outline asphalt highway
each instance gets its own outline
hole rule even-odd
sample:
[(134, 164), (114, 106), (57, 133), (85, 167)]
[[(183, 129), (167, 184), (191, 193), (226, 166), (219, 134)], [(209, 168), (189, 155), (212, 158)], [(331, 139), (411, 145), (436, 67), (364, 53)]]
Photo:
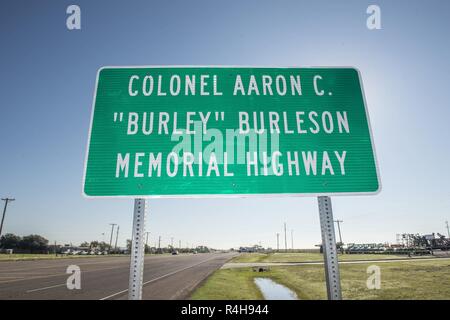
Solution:
[[(93, 299), (97, 300), (128, 299), (128, 288), (130, 257), (115, 257), (84, 257), (68, 259), (0, 262), (0, 299)], [(187, 299), (194, 289), (214, 271), (219, 268), (236, 254), (233, 253), (209, 253), (211, 254), (161, 255), (145, 256), (143, 299)], [(81, 271), (81, 289), (68, 289), (66, 283), (71, 274), (66, 273), (68, 265), (77, 265)]]

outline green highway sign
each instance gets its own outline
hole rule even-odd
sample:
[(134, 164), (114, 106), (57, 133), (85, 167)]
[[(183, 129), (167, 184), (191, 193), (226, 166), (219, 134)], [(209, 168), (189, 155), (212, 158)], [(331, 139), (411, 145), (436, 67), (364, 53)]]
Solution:
[(160, 66), (139, 67), (104, 67), (98, 71), (84, 173), (83, 192), (88, 197), (185, 197), (273, 195), (298, 195), (373, 194), (381, 190), (374, 147), (360, 74), (355, 68), (308, 68)]

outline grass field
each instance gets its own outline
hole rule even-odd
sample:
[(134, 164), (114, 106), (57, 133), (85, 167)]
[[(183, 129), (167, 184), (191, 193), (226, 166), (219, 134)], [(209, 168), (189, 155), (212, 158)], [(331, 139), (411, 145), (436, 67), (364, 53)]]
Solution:
[[(298, 262), (319, 261), (323, 261), (323, 254), (319, 253), (271, 253), (267, 254), (263, 253), (249, 253), (245, 254), (241, 254), (229, 262), (248, 262), (252, 263), (259, 262)], [(399, 255), (377, 254), (344, 254), (338, 256), (339, 261), (366, 260), (385, 259), (392, 259), (407, 258), (407, 255)]]
[[(340, 264), (343, 299), (450, 299), (450, 260), (442, 260), (380, 263), (381, 275), (381, 290), (367, 290), (366, 282), (370, 274), (367, 273), (367, 267), (377, 263), (351, 264)], [(217, 271), (200, 287), (192, 294), (191, 299), (261, 299), (261, 294), (252, 280), (256, 277), (268, 277), (295, 291), (300, 299), (326, 299), (325, 279), (323, 266), (317, 265), (305, 265), (301, 266), (271, 267), (267, 272), (254, 272), (251, 268), (221, 269)]]
[(234, 299), (241, 300), (256, 299), (260, 300), (263, 299), (262, 295), (253, 282), (253, 277), (258, 275), (249, 269), (245, 268), (246, 269), (221, 269), (212, 274), (202, 286), (195, 291), (191, 297), (191, 299), (197, 300), (198, 299), (202, 300), (206, 299), (211, 300), (223, 299), (228, 300)]

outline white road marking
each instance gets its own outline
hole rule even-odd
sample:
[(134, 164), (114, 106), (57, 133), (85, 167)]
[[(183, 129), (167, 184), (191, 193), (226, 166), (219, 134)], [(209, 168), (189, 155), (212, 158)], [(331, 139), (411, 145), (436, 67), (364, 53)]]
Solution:
[[(65, 262), (62, 264), (47, 266), (35, 266), (32, 268), (33, 270), (46, 269), (57, 268), (66, 266), (66, 263), (71, 264), (70, 259), (77, 260), (76, 258), (60, 258), (63, 260), (44, 260), (46, 259), (38, 260), (34, 260), (32, 261), (44, 262), (46, 261)], [(128, 264), (129, 262), (129, 257), (122, 257), (124, 258), (128, 258), (125, 260), (121, 259), (118, 261), (114, 260), (97, 262), (91, 262), (71, 263), (80, 266), (92, 265), (105, 264), (114, 263), (112, 262), (124, 263)], [(11, 271), (13, 272), (22, 271), (28, 271), (31, 269), (29, 268), (24, 268), (20, 269), (15, 269)], [(5, 272), (11, 272), (10, 270), (0, 270), (0, 273)], [(4, 262), (8, 264), (9, 261)], [(29, 262), (27, 261), (23, 260), (25, 261), (23, 262)], [(17, 262), (21, 262), (23, 261), (19, 261)]]
[(22, 281), (32, 280), (39, 279), (49, 278), (61, 276), (66, 275), (64, 272), (64, 274), (60, 273), (62, 274), (45, 275), (41, 276), (36, 276), (19, 278), (14, 280), (11, 280), (1, 281), (1, 284), (7, 284)]
[[(213, 257), (195, 264), (184, 268), (179, 269), (164, 275), (158, 277), (147, 281), (143, 283), (143, 286), (146, 286), (145, 285), (159, 280), (164, 278), (175, 274), (194, 267), (206, 262), (207, 262), (216, 258), (217, 257)], [(100, 299), (101, 300), (106, 300), (115, 296), (120, 295), (128, 291), (128, 289), (124, 289), (126, 290), (123, 290), (105, 297)]]
[(64, 284), (60, 284), (52, 286), (40, 288), (29, 290), (26, 291), (26, 293), (30, 293), (40, 291), (54, 288), (64, 286), (67, 284), (65, 282)]
[[(5, 283), (12, 282), (10, 281), (20, 280), (24, 279), (24, 277), (14, 276), (0, 276), (0, 284)], [(12, 279), (14, 280), (11, 280)]]
[[(47, 269), (62, 267), (66, 267), (66, 262), (70, 262), (71, 259), (76, 260), (88, 261), (88, 259), (104, 259), (108, 258), (113, 260), (104, 261), (96, 262), (85, 262), (71, 263), (80, 266), (93, 265), (104, 264), (117, 263), (121, 263), (130, 264), (130, 257), (126, 256), (114, 257), (102, 256), (100, 257), (94, 257), (88, 258), (84, 257), (69, 258), (49, 259), (28, 260), (10, 261), (0, 261), (1, 263), (5, 263), (5, 266), (7, 263), (36, 262), (45, 262), (49, 261), (56, 262), (63, 262), (62, 264), (58, 264), (49, 266), (33, 266), (32, 270)], [(157, 259), (171, 259), (176, 257), (174, 256), (170, 255), (163, 255), (159, 256), (144, 257), (146, 258)], [(19, 269), (15, 268), (14, 270), (0, 270), (0, 273), (23, 271), (29, 271), (31, 268), (25, 268)], [(180, 254), (179, 257), (188, 257), (188, 254)]]
[[(62, 283), (64, 284), (59, 284), (57, 285), (40, 288), (32, 289), (26, 291), (26, 293), (28, 293), (45, 290), (66, 285), (66, 283)], [(49, 276), (35, 277), (26, 279), (14, 280), (10, 281), (9, 282), (13, 282), (23, 280), (31, 280), (43, 278), (47, 278), (57, 276), (66, 276), (69, 274), (65, 273), (64, 274), (48, 275)], [(105, 268), (93, 270), (83, 271), (84, 274), (93, 272), (100, 271), (116, 269), (123, 268), (121, 267), (113, 267), (109, 268)], [(7, 281), (4, 283), (8, 282), (8, 281)]]

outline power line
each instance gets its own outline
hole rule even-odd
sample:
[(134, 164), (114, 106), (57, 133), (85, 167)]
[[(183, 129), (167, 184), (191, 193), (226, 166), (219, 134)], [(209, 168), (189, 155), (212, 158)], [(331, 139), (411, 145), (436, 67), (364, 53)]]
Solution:
[(15, 201), (15, 199), (13, 198), (2, 198), (1, 200), (5, 201), (5, 205), (4, 206), (2, 218), (0, 226), (0, 235), (1, 237), (4, 222), (5, 214), (6, 216), (6, 211), (8, 203), (9, 202)]

